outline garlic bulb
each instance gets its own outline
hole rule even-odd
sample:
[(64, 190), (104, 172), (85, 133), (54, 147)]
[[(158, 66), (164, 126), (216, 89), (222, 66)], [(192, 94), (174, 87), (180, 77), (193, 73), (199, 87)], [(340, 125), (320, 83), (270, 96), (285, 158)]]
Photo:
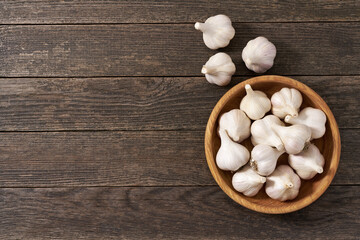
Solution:
[(247, 68), (257, 73), (264, 73), (273, 66), (274, 59), (276, 55), (276, 48), (274, 44), (270, 42), (267, 38), (261, 36), (249, 41), (245, 47), (242, 52), (242, 58), (245, 63)]
[(325, 133), (326, 128), (325, 127), (326, 120), (326, 116), (324, 112), (318, 109), (317, 109), (310, 107), (306, 107), (308, 108), (304, 108), (299, 114), (298, 117), (292, 117), (289, 115), (286, 116), (284, 121), (287, 123), (294, 124), (302, 124), (308, 126), (311, 130), (312, 133), (311, 136), (312, 139), (317, 139), (322, 137)]
[(288, 126), (288, 127), (277, 125), (272, 125), (272, 128), (280, 138), (282, 142), (284, 145), (285, 149), (288, 154), (296, 154), (300, 152), (309, 144), (310, 144), (311, 134), (311, 130), (307, 126), (299, 124), (295, 124), (297, 125)]
[(199, 30), (203, 32), (203, 39), (206, 46), (211, 49), (216, 49), (226, 47), (235, 34), (235, 30), (232, 25), (230, 18), (225, 15), (220, 14), (215, 16), (210, 17), (203, 23), (198, 23), (200, 22), (195, 23), (195, 29)]
[(267, 181), (266, 183), (265, 190), (268, 196), (274, 199), (282, 201), (290, 200), (294, 199), (298, 195), (300, 186), (301, 186), (301, 181), (299, 177), (289, 166), (285, 165), (279, 165), (271, 175), (267, 177)]
[(226, 131), (228, 135), (233, 141), (237, 142), (241, 142), (250, 136), (250, 126), (251, 122), (250, 120), (241, 109), (234, 109), (232, 110), (221, 115), (221, 116), (219, 120), (219, 125), (220, 129), (226, 130)]
[(240, 104), (240, 109), (243, 110), (250, 119), (255, 120), (261, 119), (271, 108), (271, 104), (270, 100), (266, 95), (266, 94), (260, 91), (254, 91), (249, 84), (245, 84), (246, 95), (242, 100)]
[(241, 192), (245, 195), (251, 197), (256, 195), (262, 187), (265, 182), (266, 182), (266, 178), (259, 175), (249, 166), (248, 165), (243, 168), (234, 174), (232, 180), (232, 184), (235, 190), (239, 192)]
[(251, 152), (250, 166), (259, 174), (265, 176), (267, 176), (271, 174), (275, 169), (277, 162), (278, 158), (286, 151), (279, 151), (275, 148), (273, 148), (267, 145), (259, 144), (254, 147)]
[(293, 88), (289, 89), (290, 88), (283, 88), (278, 92), (274, 93), (271, 98), (272, 108), (272, 113), (278, 117), (283, 118), (287, 115), (289, 115), (293, 117), (297, 117), (299, 109), (302, 103), (302, 98), (301, 93), (297, 90)]
[(284, 147), (283, 143), (280, 138), (273, 129), (272, 125), (276, 125), (283, 126), (284, 124), (285, 123), (281, 122), (279, 118), (273, 115), (269, 115), (262, 118), (264, 119), (256, 120), (251, 126), (251, 136), (252, 134), (251, 140), (254, 146), (260, 144), (262, 144), (272, 146), (277, 148), (277, 150), (281, 151), (285, 148)]
[(250, 154), (246, 147), (232, 141), (227, 134), (225, 130), (224, 130), (219, 129), (219, 133), (221, 140), (221, 144), (220, 148), (217, 153), (216, 158), (216, 162), (218, 167), (223, 170), (234, 171), (238, 170), (241, 167), (247, 163), (250, 157)]
[(224, 53), (218, 53), (209, 58), (209, 59), (203, 67), (201, 71), (205, 76), (208, 82), (212, 84), (215, 84), (219, 86), (224, 86), (230, 83), (232, 75), (235, 73), (236, 69), (235, 65), (232, 61), (231, 57), (228, 54)]
[(307, 180), (313, 178), (317, 173), (321, 174), (323, 171), (323, 167), (325, 163), (324, 157), (322, 155), (319, 150), (314, 144), (310, 144), (308, 148), (298, 154), (294, 155), (290, 154), (288, 160), (289, 164), (296, 172), (302, 179), (306, 179)]

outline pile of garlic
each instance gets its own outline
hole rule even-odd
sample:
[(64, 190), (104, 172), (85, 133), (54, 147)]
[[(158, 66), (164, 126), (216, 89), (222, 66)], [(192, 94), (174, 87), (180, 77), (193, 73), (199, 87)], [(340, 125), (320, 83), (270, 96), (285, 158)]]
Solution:
[[(195, 28), (203, 33), (203, 41), (207, 47), (214, 50), (220, 48), (226, 47), (228, 45), (235, 35), (235, 30), (232, 25), (230, 18), (228, 16), (220, 14), (215, 16), (210, 17), (203, 23), (199, 22), (195, 23)], [(247, 68), (257, 73), (264, 73), (272, 67), (276, 56), (276, 48), (274, 44), (270, 42), (267, 38), (260, 36), (248, 42), (242, 52), (242, 58)], [(236, 72), (236, 68), (230, 56), (226, 53), (220, 52), (209, 58), (209, 59), (203, 67), (201, 71), (205, 76), (206, 80), (210, 83), (220, 86), (224, 86), (230, 83), (232, 75)]]
[[(302, 102), (302, 94), (294, 88), (283, 88), (272, 95), (270, 100), (264, 92), (254, 91), (248, 83), (245, 87), (246, 95), (241, 101), (239, 109), (235, 109), (220, 115), (218, 133), (221, 140), (221, 145), (216, 156), (216, 162), (218, 167), (223, 170), (235, 172), (232, 179), (233, 188), (247, 196), (255, 196), (265, 183), (265, 191), (269, 197), (281, 201), (292, 200), (298, 195), (301, 183), (301, 179), (306, 180), (313, 178), (316, 174), (321, 174), (325, 163), (324, 158), (317, 147), (309, 141), (322, 137), (325, 133), (326, 116), (323, 111), (310, 107), (300, 110)], [(254, 147), (250, 154), (247, 148), (239, 143), (250, 137)], [(277, 165), (279, 157), (287, 152), (289, 165)], [(266, 115), (271, 110), (272, 114)], [(284, 119), (285, 123), (280, 120)]]

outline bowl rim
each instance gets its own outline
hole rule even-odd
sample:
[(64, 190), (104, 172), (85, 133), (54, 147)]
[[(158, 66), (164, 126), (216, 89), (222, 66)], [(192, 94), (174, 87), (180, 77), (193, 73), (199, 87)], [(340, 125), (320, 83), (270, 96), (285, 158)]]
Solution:
[[(281, 214), (293, 212), (301, 209), (309, 205), (314, 202), (324, 193), (331, 183), (337, 171), (340, 159), (341, 147), (341, 142), (339, 129), (335, 117), (326, 103), (317, 93), (305, 84), (291, 78), (277, 75), (264, 75), (262, 76), (253, 77), (239, 83), (226, 92), (219, 100), (213, 109), (210, 115), (206, 128), (204, 141), (206, 158), (208, 166), (213, 177), (221, 189), (234, 201), (247, 208), (258, 212), (272, 214)], [(228, 103), (232, 95), (247, 84), (252, 84), (255, 83), (268, 82), (279, 82), (291, 85), (297, 85), (310, 92), (316, 99), (314, 100), (323, 102), (324, 109), (328, 119), (332, 132), (332, 136), (334, 145), (332, 153), (332, 167), (335, 171), (330, 171), (327, 176), (327, 180), (315, 194), (311, 194), (310, 197), (304, 199), (296, 204), (289, 204), (283, 207), (279, 208), (260, 205), (249, 201), (243, 196), (239, 195), (242, 193), (237, 192), (227, 185), (222, 183), (222, 178), (218, 176), (217, 171), (222, 171), (216, 166), (216, 162), (210, 150), (211, 146), (211, 140), (213, 136), (213, 129), (215, 126), (223, 106)]]

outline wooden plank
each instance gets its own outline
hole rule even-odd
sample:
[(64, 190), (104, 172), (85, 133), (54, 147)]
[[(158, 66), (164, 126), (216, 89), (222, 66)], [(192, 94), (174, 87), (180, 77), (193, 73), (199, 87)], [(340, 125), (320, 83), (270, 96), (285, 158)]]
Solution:
[[(208, 84), (204, 77), (160, 78), (138, 78), (125, 77), (121, 78), (82, 78), (78, 79), (68, 78), (55, 79), (51, 78), (40, 79), (28, 78), (12, 78), (0, 79), (0, 131), (50, 131), (73, 130), (181, 130), (204, 130), (209, 116), (216, 103), (226, 91), (239, 82), (243, 81), (246, 77), (236, 77), (229, 86), (223, 88)], [(360, 98), (358, 94), (360, 90), (360, 76), (315, 76), (301, 77), (295, 76), (294, 78), (307, 84), (322, 96), (332, 110), (341, 128), (360, 128)]]
[[(66, 25), (0, 26), (0, 77), (22, 77), (107, 76), (200, 76), (201, 67), (215, 51), (206, 48), (202, 40), (202, 34), (194, 29), (193, 24), (127, 24), (123, 25)], [(244, 67), (241, 58), (241, 53), (247, 41), (260, 35), (268, 37), (276, 46), (278, 51), (274, 66), (267, 74), (290, 75), (351, 75), (360, 74), (360, 69), (357, 64), (360, 60), (360, 22), (348, 23), (244, 23), (235, 24), (237, 34), (225, 51), (231, 55), (237, 66), (237, 75), (255, 75)]]
[(231, 0), (218, 1), (210, 0), (192, 1), (188, 0), (182, 1), (178, 0), (168, 1), (145, 1), (141, 0), (129, 1), (78, 1), (15, 1), (8, 0), (0, 2), (0, 24), (34, 24), (81, 23), (176, 23), (193, 22), (206, 19), (207, 17), (221, 13), (229, 15), (234, 22), (280, 22), (289, 21), (293, 22), (310, 21), (356, 21), (360, 20), (360, 6), (359, 1), (353, 0), (339, 1), (335, 0), (319, 1), (309, 1), (305, 0), (293, 1), (275, 1), (259, 0), (255, 2), (250, 0), (245, 0), (241, 1)]
[(0, 189), (0, 211), (1, 217), (0, 226), (2, 239), (37, 239), (41, 238), (52, 239), (199, 239), (305, 239), (328, 239), (330, 235), (332, 239), (358, 239), (360, 219), (359, 215), (360, 207), (360, 186), (331, 186), (319, 200), (302, 210), (284, 215), (267, 215), (254, 212), (242, 207), (234, 202), (217, 187), (173, 187), (97, 188), (81, 188), (69, 189), (65, 188), (7, 189)]
[[(76, 186), (171, 186), (216, 185), (209, 171), (205, 158), (203, 143), (204, 131), (139, 131), (117, 132), (101, 131), (99, 132), (48, 132), (16, 133), (0, 133), (0, 187), (35, 187)], [(342, 145), (342, 154), (339, 168), (333, 184), (360, 184), (360, 163), (356, 157), (360, 154), (359, 146), (360, 129), (350, 129), (341, 131)]]

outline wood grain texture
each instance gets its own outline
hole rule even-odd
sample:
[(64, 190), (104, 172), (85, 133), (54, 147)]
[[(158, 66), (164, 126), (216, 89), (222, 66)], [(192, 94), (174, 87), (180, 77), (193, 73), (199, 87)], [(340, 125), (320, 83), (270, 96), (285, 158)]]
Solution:
[[(127, 24), (123, 25), (56, 25), (0, 26), (0, 77), (28, 77), (111, 76), (200, 76), (201, 67), (215, 51), (208, 50), (202, 41), (202, 33), (195, 30), (193, 24)], [(360, 22), (346, 23), (241, 23), (235, 24), (236, 36), (224, 51), (230, 54), (237, 67), (237, 75), (255, 75), (246, 68), (241, 59), (241, 51), (249, 40), (260, 35), (268, 37), (277, 47), (277, 55), (274, 66), (267, 74), (286, 75), (351, 75), (360, 74), (360, 69), (357, 64), (360, 60)]]
[[(216, 185), (207, 165), (204, 152), (204, 131), (141, 131), (117, 132), (101, 131), (89, 132), (0, 133), (0, 187), (41, 187), (68, 186), (163, 186)], [(350, 129), (341, 131), (342, 144), (342, 153), (339, 168), (332, 184), (360, 184), (360, 164), (356, 157), (360, 154), (358, 146), (358, 140), (360, 136), (360, 129)]]
[[(174, 78), (152, 77), (140, 78), (124, 77), (122, 78), (42, 78), (38, 79), (30, 78), (12, 78), (0, 79), (0, 131), (51, 131), (76, 130), (204, 130), (211, 112), (217, 101), (232, 87), (248, 77), (235, 77), (230, 85), (223, 88), (208, 84), (204, 77), (178, 77)], [(360, 76), (309, 76), (303, 77), (295, 76), (294, 78), (306, 84), (322, 96), (333, 112), (340, 128), (360, 128), (360, 119), (358, 115), (360, 111), (360, 98), (358, 93), (360, 89)]]
[(356, 21), (360, 20), (360, 2), (355, 0), (338, 1), (334, 0), (320, 1), (309, 1), (305, 0), (293, 1), (273, 1), (259, 0), (255, 2), (248, 0), (241, 1), (231, 0), (218, 1), (210, 0), (192, 1), (188, 0), (182, 1), (178, 0), (166, 1), (157, 0), (155, 1), (146, 1), (142, 0), (130, 1), (123, 0), (119, 1), (16, 1), (7, 0), (0, 3), (0, 24), (33, 24), (82, 23), (176, 23), (193, 22), (206, 19), (207, 17), (221, 13), (228, 15), (235, 22), (277, 22), (289, 21), (293, 22), (310, 21)]
[(267, 215), (254, 212), (244, 208), (234, 202), (229, 198), (216, 186), (208, 187), (166, 187), (106, 188), (42, 189), (0, 189), (1, 236), (5, 239), (134, 239), (266, 239), (281, 239), (285, 238), (302, 239), (328, 239), (330, 235), (332, 239), (358, 239), (360, 232), (356, 226), (360, 224), (359, 212), (360, 208), (360, 186), (331, 186), (321, 199), (303, 210), (294, 213), (283, 215)]
[[(340, 161), (341, 143), (339, 130), (334, 116), (324, 100), (310, 88), (304, 84), (291, 78), (280, 76), (258, 76), (260, 77), (251, 78), (239, 84), (226, 93), (218, 102), (214, 108), (209, 118), (206, 129), (205, 138), (205, 152), (208, 165), (213, 177), (224, 192), (235, 201), (248, 208), (263, 213), (280, 214), (294, 212), (307, 206), (318, 199), (324, 193), (331, 183), (336, 173)], [(302, 101), (301, 108), (310, 107), (320, 109), (326, 116), (327, 121), (325, 125), (326, 131), (324, 136), (312, 142), (322, 154), (325, 160), (325, 164), (322, 169), (322, 173), (315, 176), (310, 180), (301, 182), (299, 193), (295, 199), (282, 202), (272, 199), (265, 193), (264, 188), (255, 196), (251, 197), (245, 196), (234, 189), (232, 181), (233, 177), (233, 173), (219, 168), (216, 162), (218, 152), (222, 144), (218, 135), (218, 120), (221, 115), (239, 106), (241, 101), (246, 94), (245, 87), (248, 83), (252, 88), (259, 90), (270, 96), (284, 88), (293, 88), (298, 90), (302, 96)], [(276, 165), (288, 165), (288, 153), (281, 155)], [(254, 147), (249, 138), (240, 143), (247, 148), (250, 153)], [(285, 149), (288, 150), (284, 144)]]

